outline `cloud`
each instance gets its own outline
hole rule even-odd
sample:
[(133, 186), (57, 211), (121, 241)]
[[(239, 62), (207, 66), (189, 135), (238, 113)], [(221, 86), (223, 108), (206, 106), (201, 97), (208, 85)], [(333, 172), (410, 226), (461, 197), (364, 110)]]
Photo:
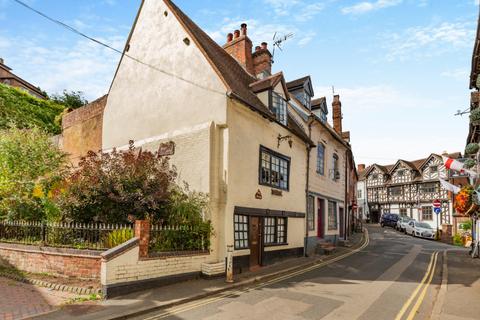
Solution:
[(367, 13), (373, 11), (390, 7), (396, 6), (402, 3), (404, 0), (378, 0), (374, 2), (365, 1), (358, 3), (354, 5), (342, 8), (341, 12), (344, 14), (351, 14), (358, 15)]
[[(463, 145), (468, 128), (468, 118), (454, 117), (455, 109), (451, 107), (462, 98), (448, 94), (440, 96), (430, 95), (424, 92), (416, 93), (406, 89), (389, 85), (379, 84), (377, 85), (365, 85), (346, 87), (336, 87), (335, 92), (339, 95), (342, 102), (343, 124), (343, 130), (350, 131), (356, 162), (369, 164), (376, 162), (383, 164), (391, 163), (400, 158), (411, 160), (422, 158), (433, 152), (441, 153), (445, 150), (452, 152), (457, 151)], [(319, 86), (314, 88), (317, 97), (326, 95), (329, 106), (331, 104), (332, 87)], [(448, 128), (448, 136), (439, 132), (439, 128)], [(329, 120), (333, 116), (330, 108)]]
[[(50, 93), (56, 93), (61, 92), (65, 89), (83, 91), (89, 100), (95, 99), (107, 92), (120, 57), (117, 53), (84, 39), (80, 39), (71, 46), (50, 46), (40, 39), (10, 38), (0, 35), (0, 49), (3, 43), (15, 43), (15, 48), (7, 47), (2, 52), (6, 62), (16, 74), (37, 86)], [(106, 38), (99, 38), (99, 40), (109, 44), (116, 48), (121, 49), (125, 40), (123, 36), (114, 36)], [(29, 65), (25, 65), (24, 61), (29, 61)]]
[(326, 3), (332, 1), (332, 0), (310, 3), (306, 3), (300, 0), (264, 0), (264, 2), (272, 7), (274, 12), (278, 17), (282, 17), (291, 16), (296, 21), (300, 22), (304, 22), (312, 19), (313, 18), (326, 7)]
[(310, 32), (304, 33), (302, 37), (297, 42), (300, 47), (304, 47), (308, 44), (315, 38), (316, 34), (315, 32), (311, 31)]
[(441, 76), (451, 78), (458, 81), (464, 81), (462, 82), (468, 81), (467, 78), (468, 80), (469, 71), (465, 68), (459, 68), (455, 69), (442, 72), (441, 75)]
[(464, 23), (460, 22), (450, 23), (452, 22), (443, 22), (443, 23), (426, 26), (421, 26), (409, 28), (400, 33), (390, 33), (385, 35), (385, 44), (384, 46), (387, 50), (386, 58), (390, 61), (399, 60), (407, 60), (413, 58), (429, 57), (438, 55), (442, 53), (460, 48), (471, 47), (474, 36), (475, 30), (471, 22)]

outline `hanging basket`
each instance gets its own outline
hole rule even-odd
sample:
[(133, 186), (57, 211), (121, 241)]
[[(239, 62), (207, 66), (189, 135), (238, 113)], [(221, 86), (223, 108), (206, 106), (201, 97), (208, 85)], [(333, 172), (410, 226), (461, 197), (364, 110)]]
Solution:
[(455, 197), (455, 201), (454, 205), (456, 213), (463, 215), (465, 215), (468, 211), (472, 210), (472, 205), (474, 204), (473, 199), (474, 189), (470, 186), (464, 186), (460, 191)]
[(479, 151), (480, 147), (479, 144), (475, 143), (470, 143), (466, 146), (465, 151), (465, 153), (469, 155), (475, 154)]

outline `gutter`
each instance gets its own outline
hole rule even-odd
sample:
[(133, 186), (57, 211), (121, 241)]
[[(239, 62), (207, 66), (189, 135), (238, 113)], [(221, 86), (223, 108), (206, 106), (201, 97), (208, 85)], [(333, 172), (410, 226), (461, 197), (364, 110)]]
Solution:
[(344, 214), (344, 240), (347, 240), (347, 235), (348, 217), (349, 217), (348, 212), (348, 206), (349, 208), (348, 199), (348, 168), (348, 149), (346, 149), (345, 152), (345, 195)]

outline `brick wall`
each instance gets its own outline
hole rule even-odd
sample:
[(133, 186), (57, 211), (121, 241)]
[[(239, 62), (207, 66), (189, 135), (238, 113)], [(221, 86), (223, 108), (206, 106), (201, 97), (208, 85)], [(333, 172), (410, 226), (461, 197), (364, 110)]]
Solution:
[(47, 248), (32, 246), (0, 243), (0, 264), (13, 267), (23, 271), (35, 273), (46, 273), (58, 276), (75, 277), (86, 279), (100, 279), (101, 256), (99, 252), (70, 249)]
[(69, 154), (71, 162), (77, 164), (81, 157), (86, 155), (88, 151), (92, 151), (97, 152), (102, 149), (103, 112), (107, 101), (107, 94), (83, 107), (75, 110), (65, 115), (62, 119), (62, 150)]
[(155, 258), (139, 258), (139, 246), (137, 245), (109, 260), (103, 260), (102, 265), (102, 285), (109, 285), (121, 283), (152, 279), (169, 276), (173, 276), (178, 275), (195, 272), (201, 273), (202, 263), (207, 262), (213, 262), (214, 260), (210, 254), (193, 254), (182, 256), (181, 255)]

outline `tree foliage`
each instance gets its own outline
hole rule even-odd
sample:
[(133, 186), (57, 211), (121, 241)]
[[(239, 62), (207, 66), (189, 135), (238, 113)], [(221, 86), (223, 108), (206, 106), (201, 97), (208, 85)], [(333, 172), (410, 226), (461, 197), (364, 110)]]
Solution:
[(69, 109), (76, 109), (82, 107), (87, 104), (88, 104), (88, 102), (84, 97), (84, 95), (82, 91), (70, 91), (64, 90), (62, 94), (56, 94), (51, 96), (51, 99), (56, 103), (64, 106)]
[(53, 201), (56, 193), (60, 192), (64, 171), (66, 167), (66, 157), (50, 140), (48, 134), (38, 128), (24, 129), (11, 128), (0, 130), (0, 219), (45, 220), (55, 220), (60, 213)]
[(16, 127), (21, 129), (37, 127), (51, 134), (57, 134), (61, 132), (60, 124), (57, 117), (62, 113), (65, 107), (53, 101), (47, 100), (39, 99), (21, 90), (0, 84), (0, 129), (5, 129), (11, 127)]
[(138, 219), (148, 218), (155, 219), (166, 218), (165, 207), (168, 202), (176, 177), (176, 170), (169, 165), (168, 158), (160, 157), (155, 153), (141, 150), (136, 150), (132, 141), (128, 150), (124, 152), (114, 151), (110, 153), (97, 154), (90, 152), (79, 164), (79, 168), (68, 177), (66, 192), (60, 197), (59, 204), (66, 217), (75, 221), (84, 222), (127, 223), (131, 214)]

